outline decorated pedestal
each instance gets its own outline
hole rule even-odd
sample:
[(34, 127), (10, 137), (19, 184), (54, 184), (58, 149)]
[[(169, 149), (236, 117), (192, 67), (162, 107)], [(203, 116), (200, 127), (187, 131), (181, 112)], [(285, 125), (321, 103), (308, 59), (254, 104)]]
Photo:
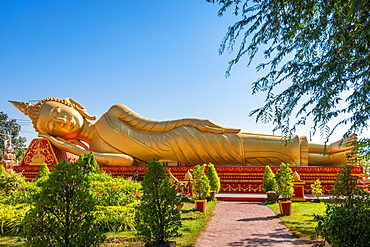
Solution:
[(300, 175), (299, 175), (296, 170), (293, 175), (293, 185), (294, 193), (291, 199), (291, 201), (299, 201), (301, 202), (306, 201), (305, 196), (304, 187), (305, 183), (304, 181), (300, 179)]
[[(49, 169), (52, 170), (53, 166), (58, 163), (63, 159), (67, 161), (74, 161), (78, 159), (78, 156), (63, 151), (53, 146), (47, 139), (39, 138), (32, 140), (21, 163), (21, 166), (14, 166), (14, 171), (23, 173), (29, 181), (33, 179), (37, 176), (41, 164), (45, 163), (49, 165)], [(220, 192), (237, 193), (264, 193), (262, 183), (265, 166), (216, 166), (216, 170), (221, 181), (221, 188)], [(333, 189), (335, 180), (340, 167), (306, 166), (290, 166), (293, 171), (299, 173), (301, 181), (297, 181), (296, 185), (295, 196), (301, 198), (306, 194), (311, 194), (311, 189), (310, 185), (314, 183), (316, 179), (320, 179), (324, 194), (328, 194)], [(139, 175), (137, 179), (142, 180), (147, 168), (144, 166), (101, 166), (100, 169), (110, 174), (114, 177), (121, 177), (128, 178), (133, 176), (136, 171)], [(187, 181), (185, 176), (193, 166), (187, 165), (182, 165), (174, 163), (174, 167), (169, 165), (165, 167), (180, 181)], [(362, 167), (357, 167), (352, 170), (353, 174), (360, 176), (363, 172)], [(270, 166), (274, 173), (281, 167), (276, 166)]]
[(299, 201), (301, 202), (306, 201), (305, 196), (305, 192), (304, 194), (305, 188), (304, 190), (305, 182), (303, 180), (299, 180), (297, 181), (293, 181), (294, 189), (294, 193), (292, 198), (290, 199), (293, 201)]

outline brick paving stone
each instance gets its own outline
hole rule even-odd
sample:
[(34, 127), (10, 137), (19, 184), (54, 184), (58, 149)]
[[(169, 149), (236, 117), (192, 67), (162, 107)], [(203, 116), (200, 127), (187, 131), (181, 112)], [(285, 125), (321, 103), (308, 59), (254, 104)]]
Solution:
[(258, 247), (262, 246), (279, 247), (300, 246), (304, 247), (321, 246), (321, 241), (304, 240), (294, 237), (281, 222), (272, 210), (260, 202), (242, 202), (238, 201), (234, 202), (226, 201), (217, 204), (214, 211), (214, 215), (208, 224), (205, 230), (199, 238), (195, 247), (214, 247), (243, 246)]

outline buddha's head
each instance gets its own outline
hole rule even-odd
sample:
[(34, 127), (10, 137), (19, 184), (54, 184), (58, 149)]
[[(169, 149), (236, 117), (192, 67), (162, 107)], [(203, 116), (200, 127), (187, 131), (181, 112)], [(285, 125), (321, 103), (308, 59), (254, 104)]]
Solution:
[(96, 117), (89, 115), (84, 107), (73, 99), (68, 98), (64, 99), (54, 98), (49, 98), (41, 99), (37, 104), (33, 104), (26, 102), (8, 101), (18, 108), (21, 112), (30, 117), (31, 120), (36, 131), (41, 134), (46, 134), (54, 136), (59, 136), (65, 139), (78, 138), (83, 127), (88, 121), (86, 120), (95, 120)]

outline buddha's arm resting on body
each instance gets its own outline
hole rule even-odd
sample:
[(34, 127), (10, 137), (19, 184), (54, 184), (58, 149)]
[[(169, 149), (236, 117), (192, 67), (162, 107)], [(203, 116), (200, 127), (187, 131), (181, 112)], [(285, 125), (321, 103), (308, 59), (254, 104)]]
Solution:
[(115, 116), (119, 119), (125, 122), (131, 126), (139, 130), (158, 132), (168, 131), (182, 126), (188, 126), (196, 128), (201, 131), (205, 132), (220, 133), (239, 133), (241, 129), (227, 128), (223, 127), (209, 120), (204, 119), (188, 118), (180, 119), (176, 120), (160, 121), (151, 120), (143, 117), (136, 113), (126, 106), (122, 105), (114, 105), (108, 110), (109, 114), (113, 114)]
[[(104, 153), (94, 152), (94, 155), (96, 160), (99, 164), (111, 166), (129, 166), (133, 165), (134, 161), (133, 157), (124, 154)], [(81, 155), (90, 152), (90, 151), (80, 148), (74, 144), (60, 137), (55, 137), (50, 135), (44, 134), (39, 134), (40, 137), (43, 137), (47, 139), (52, 142), (53, 145), (59, 148), (64, 151), (72, 153), (76, 155)]]

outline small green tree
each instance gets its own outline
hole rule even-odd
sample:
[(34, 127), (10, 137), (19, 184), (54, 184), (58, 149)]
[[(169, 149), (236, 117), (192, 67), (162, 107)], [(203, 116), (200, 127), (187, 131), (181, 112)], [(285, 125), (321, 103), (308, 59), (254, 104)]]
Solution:
[(221, 186), (220, 179), (215, 168), (213, 164), (209, 163), (208, 165), (208, 169), (206, 175), (209, 181), (210, 186), (210, 190), (216, 192), (214, 193), (218, 193), (220, 190)]
[(358, 188), (356, 185), (357, 178), (351, 174), (353, 167), (352, 165), (346, 165), (339, 170), (334, 188), (331, 192), (333, 195), (332, 199), (327, 207), (325, 216), (321, 217), (316, 228), (317, 233), (330, 243), (333, 247), (340, 246), (347, 246), (351, 247), (364, 246), (368, 246), (370, 239), (370, 233), (368, 229), (368, 223), (370, 220), (370, 194), (362, 189)]
[(195, 194), (195, 199), (202, 200), (206, 199), (210, 194), (210, 186), (208, 177), (205, 174), (205, 164), (201, 165), (197, 165), (192, 169), (193, 173), (194, 180), (193, 183), (193, 189), (192, 189), (194, 196)]
[(0, 155), (1, 157), (3, 150), (4, 152), (5, 144), (5, 140), (9, 139), (10, 137), (13, 146), (14, 148), (14, 153), (18, 162), (20, 162), (25, 152), (25, 148), (26, 138), (21, 136), (19, 136), (21, 129), (21, 125), (17, 123), (17, 121), (18, 120), (9, 118), (7, 114), (1, 111), (0, 112)]
[(26, 241), (26, 246), (71, 246), (99, 246), (104, 240), (104, 236), (96, 226), (93, 214), (95, 208), (96, 202), (91, 192), (91, 184), (88, 175), (89, 172), (84, 169), (86, 160), (86, 156), (93, 158), (93, 154), (91, 152), (80, 159), (75, 163), (67, 163), (63, 161), (56, 165), (53, 172), (49, 175), (49, 179), (42, 183), (41, 192), (35, 195), (34, 203), (33, 207), (26, 215), (23, 222)]
[(265, 170), (263, 176), (263, 188), (265, 192), (276, 192), (277, 190), (277, 185), (275, 177), (275, 175), (270, 167), (270, 166), (267, 165), (265, 168)]
[(334, 183), (334, 189), (329, 192), (333, 195), (332, 200), (335, 203), (342, 201), (344, 200), (342, 199), (350, 200), (354, 197), (357, 197), (358, 195), (363, 193), (363, 190), (358, 189), (357, 184), (358, 180), (357, 176), (352, 175), (352, 169), (355, 167), (352, 165), (346, 165), (343, 167), (338, 171), (337, 178)]
[(155, 159), (148, 163), (148, 169), (144, 177), (142, 184), (142, 195), (140, 204), (136, 207), (135, 212), (136, 212), (135, 223), (137, 231), (137, 236), (150, 246), (150, 244), (163, 244), (169, 241), (170, 238), (179, 236), (178, 230), (181, 226), (181, 220), (179, 211), (176, 207), (178, 200), (176, 196), (177, 193), (171, 182), (167, 172), (164, 168), (162, 164)]
[(44, 181), (48, 179), (50, 174), (50, 171), (47, 165), (48, 164), (43, 163), (41, 166), (37, 176), (36, 177), (36, 181), (37, 185), (39, 185)]
[(290, 200), (291, 197), (294, 192), (293, 185), (293, 180), (292, 173), (293, 173), (290, 167), (289, 168), (289, 164), (281, 163), (280, 167), (277, 171), (275, 176), (277, 184), (277, 193), (282, 199), (283, 200)]
[(319, 197), (323, 195), (323, 192), (321, 182), (318, 178), (314, 183), (315, 184), (311, 184), (311, 190), (312, 196), (313, 194), (317, 201), (318, 199), (319, 201)]

